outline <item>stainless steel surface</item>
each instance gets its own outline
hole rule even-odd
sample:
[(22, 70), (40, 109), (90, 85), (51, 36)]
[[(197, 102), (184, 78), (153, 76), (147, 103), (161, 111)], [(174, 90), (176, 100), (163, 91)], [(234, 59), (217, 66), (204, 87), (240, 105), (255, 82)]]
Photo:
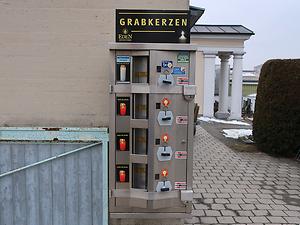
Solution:
[(125, 50), (130, 51), (135, 50), (133, 51), (143, 50), (147, 50), (174, 51), (196, 51), (197, 49), (197, 45), (189, 44), (172, 44), (162, 43), (164, 44), (158, 43), (120, 43), (113, 42), (109, 43), (109, 49), (112, 50)]
[[(184, 213), (111, 213), (110, 216), (112, 218), (125, 218), (123, 219), (133, 218), (152, 219), (166, 219), (183, 218), (187, 218), (191, 217), (191, 215)], [(171, 224), (171, 222), (169, 219), (168, 222), (169, 223)], [(156, 225), (158, 222), (159, 221), (156, 221)], [(173, 225), (173, 222), (172, 224)]]
[[(131, 79), (135, 83), (121, 84), (114, 85), (114, 92), (112, 96), (112, 103), (119, 97), (131, 97), (130, 116), (124, 117), (116, 115), (116, 110), (112, 111), (113, 126), (111, 130), (130, 133), (130, 152), (123, 152), (115, 151), (115, 136), (113, 136), (111, 154), (113, 158), (110, 169), (112, 173), (110, 181), (110, 189), (112, 193), (110, 201), (110, 213), (180, 213), (191, 213), (192, 172), (193, 111), (195, 89), (194, 85), (195, 63), (195, 52), (188, 52), (188, 61), (177, 61), (179, 54), (176, 47), (144, 44), (119, 44), (114, 45), (118, 51), (111, 51), (117, 55), (138, 55), (141, 50), (149, 52), (149, 55), (141, 54), (143, 58), (133, 57), (133, 63), (140, 63), (144, 65), (134, 65), (138, 74), (144, 78), (148, 76), (147, 80)], [(130, 178), (128, 182), (116, 182), (115, 164), (128, 164)], [(166, 78), (161, 67), (164, 61), (169, 62), (166, 60), (171, 60), (170, 67), (175, 67), (166, 75), (172, 78), (171, 84), (159, 82), (160, 77)], [(167, 161), (157, 155), (166, 152), (157, 150), (165, 147), (173, 149)], [(167, 143), (163, 143), (162, 136), (165, 132), (169, 134), (170, 138)], [(163, 106), (163, 98), (167, 98), (171, 101), (169, 106)], [(148, 134), (139, 135), (138, 129), (144, 129)], [(114, 74), (110, 83), (115, 84)], [(162, 46), (162, 50), (152, 50)], [(170, 47), (169, 51), (163, 50)], [(144, 112), (138, 112), (141, 108)], [(143, 168), (142, 171), (136, 168)], [(146, 72), (145, 68), (150, 68)], [(139, 172), (144, 175), (139, 176)], [(145, 179), (145, 170), (147, 170)]]
[(180, 198), (180, 192), (178, 191), (170, 191), (165, 193), (159, 192), (148, 192), (145, 190), (136, 189), (130, 188), (132, 189), (118, 189), (112, 190), (112, 197), (125, 198), (134, 198), (148, 200), (156, 200), (171, 199), (175, 199)]
[(192, 201), (193, 199), (193, 191), (191, 190), (181, 190), (181, 200), (184, 201)]

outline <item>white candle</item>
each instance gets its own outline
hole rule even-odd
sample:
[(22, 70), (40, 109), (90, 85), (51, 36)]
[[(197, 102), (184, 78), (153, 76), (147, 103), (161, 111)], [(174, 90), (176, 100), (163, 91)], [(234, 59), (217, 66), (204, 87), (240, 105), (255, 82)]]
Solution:
[(124, 82), (126, 79), (126, 66), (125, 65), (121, 65), (120, 68), (120, 81)]

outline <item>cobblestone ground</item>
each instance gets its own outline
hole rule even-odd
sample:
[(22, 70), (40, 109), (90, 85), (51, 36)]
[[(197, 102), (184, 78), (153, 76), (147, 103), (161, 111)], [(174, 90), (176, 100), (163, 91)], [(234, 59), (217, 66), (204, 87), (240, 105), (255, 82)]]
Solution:
[(300, 164), (291, 160), (271, 157), (263, 153), (243, 153), (235, 152), (213, 137), (198, 125), (197, 134), (195, 138), (194, 157), (194, 187), (193, 218), (186, 220), (185, 224), (300, 224)]

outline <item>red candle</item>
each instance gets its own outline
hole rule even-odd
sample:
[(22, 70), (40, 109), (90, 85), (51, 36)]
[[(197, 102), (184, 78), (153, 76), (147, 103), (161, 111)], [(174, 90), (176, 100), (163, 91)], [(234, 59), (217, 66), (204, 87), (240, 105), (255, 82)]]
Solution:
[(119, 181), (121, 182), (125, 182), (126, 178), (126, 174), (124, 170), (120, 170), (119, 173)]
[(120, 103), (120, 115), (122, 116), (126, 116), (126, 110), (127, 112), (126, 108), (126, 104), (124, 103)]
[(126, 140), (124, 139), (120, 139), (119, 142), (119, 147), (120, 151), (126, 151)]

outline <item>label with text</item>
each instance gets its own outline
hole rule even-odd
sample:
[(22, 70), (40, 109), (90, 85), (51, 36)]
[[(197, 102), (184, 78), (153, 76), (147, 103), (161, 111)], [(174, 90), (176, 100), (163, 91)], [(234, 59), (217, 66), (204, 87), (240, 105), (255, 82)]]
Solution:
[(176, 151), (175, 154), (175, 159), (187, 159), (187, 151)]
[(186, 190), (187, 188), (187, 183), (185, 182), (175, 182), (175, 190)]
[(177, 116), (176, 119), (176, 124), (183, 125), (187, 125), (188, 123), (188, 116)]

